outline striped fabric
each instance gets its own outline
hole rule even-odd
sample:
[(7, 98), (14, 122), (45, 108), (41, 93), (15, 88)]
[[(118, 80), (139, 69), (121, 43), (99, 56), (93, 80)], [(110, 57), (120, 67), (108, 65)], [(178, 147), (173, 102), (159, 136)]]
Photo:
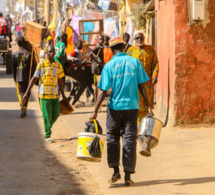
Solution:
[(58, 80), (59, 78), (63, 78), (65, 76), (64, 73), (62, 66), (59, 62), (55, 61), (51, 64), (48, 59), (43, 60), (45, 61), (40, 62), (37, 66), (34, 76), (40, 79), (39, 94), (39, 98), (44, 99), (54, 99), (59, 98), (57, 86)]
[(117, 44), (123, 43), (124, 45), (125, 43), (122, 39), (122, 38), (118, 36), (113, 38), (109, 41), (109, 47), (111, 47)]

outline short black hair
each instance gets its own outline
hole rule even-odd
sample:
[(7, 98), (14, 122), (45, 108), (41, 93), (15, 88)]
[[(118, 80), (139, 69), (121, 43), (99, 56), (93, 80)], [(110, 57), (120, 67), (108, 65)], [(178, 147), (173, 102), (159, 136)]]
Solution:
[(82, 41), (78, 39), (78, 40), (75, 41), (74, 45), (76, 46), (80, 43), (82, 43)]
[(101, 37), (105, 37), (101, 34), (100, 33), (97, 37), (97, 38)]
[(110, 40), (110, 37), (107, 35), (105, 35), (104, 38), (108, 38), (106, 39)]
[(126, 31), (123, 35), (123, 38), (126, 37), (130, 38), (130, 33), (129, 35)]
[(18, 36), (16, 40), (18, 45), (19, 46), (23, 46), (23, 45), (25, 42), (25, 38), (23, 36), (19, 36), (19, 38)]
[(4, 16), (3, 15), (1, 11), (0, 13), (0, 17)]
[(49, 49), (53, 49), (55, 47), (52, 45), (48, 45), (47, 48), (47, 52), (48, 50)]
[(60, 36), (61, 41), (65, 35), (66, 36), (68, 35), (65, 33), (61, 33)]
[(120, 44), (115, 45), (111, 47), (110, 47), (112, 51), (113, 53), (115, 49), (116, 50), (123, 51), (124, 49), (124, 44), (122, 43), (118, 43)]

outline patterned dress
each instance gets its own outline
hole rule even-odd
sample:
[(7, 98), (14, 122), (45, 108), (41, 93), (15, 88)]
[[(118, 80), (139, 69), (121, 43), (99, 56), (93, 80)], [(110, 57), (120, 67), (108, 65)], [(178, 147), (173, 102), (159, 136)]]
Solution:
[[(158, 76), (159, 67), (158, 66), (158, 61), (157, 57), (156, 52), (153, 46), (148, 45), (144, 45), (144, 48), (139, 50), (137, 46), (130, 47), (127, 52), (129, 55), (139, 60), (143, 66), (150, 80), (151, 81), (146, 82), (147, 89), (148, 91), (151, 108), (154, 108), (154, 86), (152, 83), (152, 79), (154, 76)], [(139, 119), (147, 115), (147, 106), (145, 101), (139, 91), (139, 102), (140, 106), (139, 113), (138, 117)]]

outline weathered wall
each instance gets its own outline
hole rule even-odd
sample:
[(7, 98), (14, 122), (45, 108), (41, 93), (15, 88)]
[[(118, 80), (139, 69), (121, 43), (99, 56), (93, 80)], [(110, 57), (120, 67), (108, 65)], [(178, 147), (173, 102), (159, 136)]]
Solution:
[(176, 124), (205, 123), (211, 123), (215, 122), (215, 59), (214, 61), (215, 51), (215, 11), (214, 0), (206, 0), (205, 15), (206, 19), (202, 22), (192, 26), (188, 26), (188, 6), (187, 1), (181, 0), (177, 0), (175, 3), (175, 41), (176, 45), (175, 50), (176, 59), (175, 64), (175, 85), (176, 97), (175, 101), (176, 105)]
[[(159, 61), (159, 74), (157, 88), (157, 98), (156, 113), (156, 117), (160, 118), (163, 121), (165, 121), (167, 114), (167, 106), (169, 101), (169, 125), (173, 125), (174, 121), (174, 93), (175, 69), (175, 15), (175, 11), (173, 1), (168, 0), (166, 1), (156, 1), (155, 7), (156, 11), (157, 25), (156, 30), (157, 28), (157, 44), (156, 48)], [(169, 100), (168, 99), (168, 91), (169, 93)], [(169, 76), (169, 81), (167, 80)]]

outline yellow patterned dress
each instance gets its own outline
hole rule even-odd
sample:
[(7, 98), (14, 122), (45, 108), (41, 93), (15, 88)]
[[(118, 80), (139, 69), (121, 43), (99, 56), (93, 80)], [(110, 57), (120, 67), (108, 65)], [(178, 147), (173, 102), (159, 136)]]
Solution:
[[(152, 83), (152, 79), (154, 76), (158, 76), (158, 71), (159, 71), (157, 55), (155, 50), (153, 46), (148, 45), (144, 45), (144, 48), (139, 50), (137, 46), (130, 47), (127, 52), (129, 55), (139, 60), (143, 66), (150, 80), (146, 84), (149, 96), (151, 107), (152, 108), (154, 108), (154, 86)], [(139, 119), (147, 115), (147, 106), (145, 101), (139, 91), (139, 102), (140, 106), (138, 118)]]

